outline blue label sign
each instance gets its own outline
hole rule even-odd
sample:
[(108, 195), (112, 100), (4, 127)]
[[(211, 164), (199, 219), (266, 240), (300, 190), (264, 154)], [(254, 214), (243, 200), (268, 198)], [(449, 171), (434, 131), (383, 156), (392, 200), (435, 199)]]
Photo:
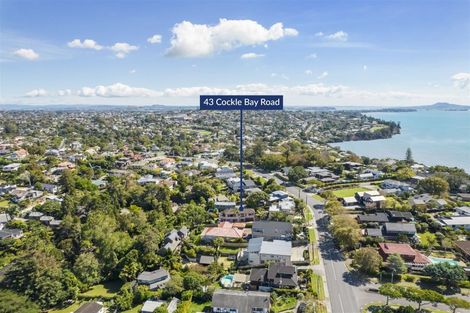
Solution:
[(213, 96), (209, 95), (200, 95), (200, 110), (283, 110), (283, 96), (281, 95), (228, 95)]

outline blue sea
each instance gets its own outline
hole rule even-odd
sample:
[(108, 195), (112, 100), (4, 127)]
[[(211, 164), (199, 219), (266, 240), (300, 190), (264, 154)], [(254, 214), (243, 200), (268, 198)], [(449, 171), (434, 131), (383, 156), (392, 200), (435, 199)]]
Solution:
[(401, 133), (388, 139), (384, 139), (368, 141), (356, 141), (337, 143), (331, 145), (340, 147), (343, 150), (349, 150), (359, 155), (377, 158), (385, 158), (404, 159), (407, 148), (411, 148), (414, 160), (425, 165), (442, 165), (453, 166), (465, 169), (466, 173), (470, 173), (470, 111), (433, 111), (404, 112), (390, 112), (368, 113), (368, 115), (385, 120), (391, 121), (400, 122), (401, 126)]

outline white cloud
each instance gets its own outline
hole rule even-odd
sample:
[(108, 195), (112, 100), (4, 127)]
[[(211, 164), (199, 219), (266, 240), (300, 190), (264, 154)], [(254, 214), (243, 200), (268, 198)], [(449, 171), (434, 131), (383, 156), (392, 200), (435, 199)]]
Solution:
[(26, 94), (27, 97), (38, 97), (47, 96), (48, 94), (46, 90), (41, 88), (37, 89), (35, 89), (28, 92)]
[(262, 45), (269, 41), (278, 40), (287, 36), (298, 36), (297, 30), (290, 28), (284, 28), (282, 23), (277, 23), (273, 25), (268, 29), (253, 20), (236, 20), (220, 19), (218, 24), (214, 26), (203, 24), (194, 24), (188, 21), (184, 21), (175, 25), (172, 30), (173, 34), (171, 41), (171, 46), (167, 51), (167, 55), (171, 56), (188, 57), (199, 57), (208, 56), (219, 52), (231, 50), (241, 46), (253, 45)]
[(128, 72), (131, 74), (135, 74), (136, 72), (136, 70), (134, 69), (132, 69)]
[(313, 74), (312, 70), (305, 70), (304, 74), (305, 73), (307, 75), (312, 75)]
[(39, 54), (34, 51), (33, 49), (28, 49), (23, 48), (16, 50), (14, 53), (14, 55), (28, 60), (36, 60), (39, 58)]
[(327, 40), (334, 41), (344, 42), (348, 40), (348, 35), (346, 32), (342, 31), (339, 31), (332, 34), (324, 36)]
[(367, 65), (363, 65), (363, 70), (366, 71), (367, 71), (368, 68)]
[(117, 42), (119, 43), (116, 43), (111, 47), (110, 48), (115, 54), (117, 58), (123, 58), (128, 54), (133, 51), (135, 51), (139, 49), (139, 47), (137, 46), (131, 45), (127, 43), (123, 42), (125, 43)]
[(152, 36), (147, 39), (147, 43), (148, 42), (152, 44), (156, 44), (161, 43), (162, 39), (162, 36), (158, 34), (156, 34)]
[(307, 55), (307, 57), (305, 58), (310, 59), (316, 59), (317, 58), (317, 54), (315, 53), (314, 53)]
[(103, 46), (100, 45), (95, 41), (91, 39), (87, 39), (83, 40), (83, 42), (79, 39), (75, 39), (67, 43), (68, 47), (73, 48), (91, 49), (96, 50), (98, 51), (103, 49)]
[(322, 32), (319, 32), (315, 33), (315, 36), (318, 37), (323, 37), (324, 35), (324, 33)]
[(462, 72), (454, 75), (450, 78), (453, 80), (455, 86), (463, 89), (466, 88), (470, 87), (470, 72)]
[(100, 85), (93, 87), (83, 87), (78, 91), (78, 95), (84, 97), (140, 97), (161, 96), (161, 93), (150, 89), (145, 88), (131, 87), (127, 85), (120, 83), (116, 83), (111, 85), (106, 86)]
[(72, 95), (72, 93), (71, 89), (66, 89), (62, 90), (59, 90), (58, 93), (59, 96), (68, 96)]
[(264, 54), (250, 53), (244, 53), (246, 54), (242, 54), (240, 58), (243, 59), (251, 59), (263, 57), (265, 56)]
[(328, 75), (328, 73), (329, 72), (325, 71), (316, 78), (321, 79), (323, 79), (327, 77)]
[(289, 77), (286, 75), (285, 74), (271, 73), (271, 77), (276, 77), (281, 78), (287, 80), (289, 80)]

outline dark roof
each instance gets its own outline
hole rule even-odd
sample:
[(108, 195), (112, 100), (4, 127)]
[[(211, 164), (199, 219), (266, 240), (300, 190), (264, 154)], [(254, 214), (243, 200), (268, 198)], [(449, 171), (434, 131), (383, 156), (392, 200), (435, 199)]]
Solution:
[(366, 235), (372, 237), (382, 237), (383, 235), (382, 229), (371, 228), (367, 228), (366, 231)]
[(385, 223), (385, 228), (387, 233), (389, 232), (393, 232), (412, 233), (416, 233), (416, 229), (415, 224), (407, 223)]
[(209, 265), (213, 263), (214, 261), (214, 257), (212, 256), (201, 255), (199, 259), (199, 263), (205, 265)]
[(264, 282), (267, 273), (267, 269), (265, 268), (252, 268), (250, 272), (250, 281), (253, 282)]
[(145, 271), (139, 274), (137, 278), (140, 281), (144, 281), (142, 282), (148, 281), (152, 281), (158, 279), (165, 278), (163, 277), (169, 276), (169, 272), (164, 269), (160, 269), (149, 272), (150, 271)]
[(254, 221), (252, 228), (253, 232), (258, 231), (262, 232), (261, 236), (266, 237), (281, 237), (287, 235), (291, 235), (293, 230), (292, 224), (287, 222), (271, 221)]
[(269, 265), (267, 275), (267, 279), (275, 285), (281, 287), (296, 287), (298, 283), (298, 278), (296, 273), (296, 269), (294, 266), (281, 263), (273, 263)]
[(470, 255), (470, 241), (468, 240), (466, 241), (459, 241), (455, 242), (455, 246), (456, 246), (463, 252), (467, 255)]
[(359, 222), (377, 222), (382, 223), (389, 222), (389, 218), (387, 214), (383, 213), (377, 213), (373, 214), (361, 214), (357, 216)]
[(22, 234), (22, 230), (20, 229), (2, 229), (4, 230), (0, 230), (0, 239), (4, 239), (9, 238), (14, 236), (18, 236)]
[(399, 218), (403, 219), (412, 220), (413, 218), (413, 214), (411, 212), (393, 211), (389, 211), (389, 213), (390, 217), (395, 218)]
[(244, 291), (230, 290), (220, 289), (213, 292), (212, 303), (212, 307), (223, 308), (235, 309), (241, 313), (251, 313), (254, 308), (270, 309), (270, 294), (265, 292), (249, 291)]
[(85, 304), (84, 304), (78, 308), (75, 312), (76, 313), (98, 313), (103, 307), (103, 306), (95, 302), (90, 302)]

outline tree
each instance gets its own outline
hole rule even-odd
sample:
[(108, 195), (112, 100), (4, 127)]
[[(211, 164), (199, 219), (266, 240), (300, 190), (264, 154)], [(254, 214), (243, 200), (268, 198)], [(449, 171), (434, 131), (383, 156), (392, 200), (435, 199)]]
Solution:
[(219, 251), (220, 247), (224, 244), (224, 239), (221, 237), (216, 237), (212, 242), (212, 243), (216, 250), (216, 254), (217, 256), (219, 255)]
[(457, 309), (457, 308), (466, 309), (470, 309), (470, 302), (458, 297), (448, 297), (445, 299), (445, 303), (449, 306), (453, 313), (455, 313)]
[(115, 298), (115, 305), (118, 310), (123, 311), (130, 309), (132, 307), (134, 296), (132, 289), (129, 283), (123, 285), (119, 291), (117, 296)]
[(26, 296), (23, 296), (8, 290), (0, 289), (0, 312), (5, 313), (39, 313), (40, 311), (39, 307), (28, 299)]
[(404, 261), (400, 255), (398, 254), (391, 254), (387, 259), (387, 267), (395, 273), (398, 274), (402, 274), (407, 272), (407, 267)]
[(424, 273), (432, 277), (439, 282), (443, 283), (444, 285), (453, 287), (457, 286), (459, 282), (466, 279), (466, 275), (464, 269), (460, 266), (456, 265), (452, 265), (448, 263), (438, 263), (434, 264), (424, 267)]
[(357, 250), (354, 254), (353, 261), (353, 266), (359, 269), (359, 271), (369, 274), (377, 274), (380, 269), (382, 263), (382, 259), (379, 253), (375, 249), (368, 247), (364, 247), (366, 248), (361, 248)]
[(345, 213), (345, 209), (341, 203), (339, 201), (335, 200), (330, 200), (326, 203), (325, 208), (325, 212), (331, 216), (344, 214)]
[(391, 283), (387, 283), (382, 285), (379, 287), (379, 293), (384, 296), (386, 296), (386, 304), (388, 307), (389, 303), (389, 299), (397, 299), (402, 297), (403, 292), (403, 288), (400, 286)]
[(250, 193), (247, 198), (246, 201), (246, 205), (251, 208), (256, 208), (265, 203), (269, 200), (269, 198), (268, 194), (262, 191), (257, 191), (259, 192)]
[(442, 302), (444, 301), (444, 297), (440, 294), (432, 290), (422, 289), (421, 289), (414, 287), (407, 287), (406, 289), (405, 287), (403, 294), (404, 298), (408, 300), (409, 301), (418, 303), (418, 311), (421, 310), (422, 302), (427, 301), (434, 303)]
[(297, 166), (293, 167), (289, 170), (288, 175), (289, 181), (296, 183), (297, 182), (301, 179), (307, 177), (307, 173), (304, 167), (300, 166)]
[(345, 249), (352, 249), (356, 247), (362, 238), (359, 225), (357, 222), (357, 220), (350, 216), (346, 215), (336, 215), (331, 218), (330, 230), (333, 236), (341, 247)]
[(413, 160), (411, 148), (407, 148), (406, 153), (406, 157), (405, 159), (408, 164), (413, 164), (414, 160)]
[(417, 174), (409, 167), (407, 166), (405, 167), (403, 167), (397, 170), (396, 175), (397, 179), (402, 180), (407, 180), (411, 178)]
[(419, 182), (418, 186), (423, 192), (427, 192), (431, 194), (441, 196), (447, 193), (449, 189), (449, 185), (447, 181), (440, 177), (436, 176), (430, 176), (432, 177), (428, 177), (423, 180)]
[(198, 290), (202, 288), (206, 283), (207, 279), (207, 277), (194, 271), (189, 271), (184, 275), (183, 280), (183, 288), (186, 290)]
[(73, 267), (73, 270), (76, 275), (82, 282), (88, 286), (98, 283), (101, 279), (100, 271), (101, 269), (100, 265), (97, 259), (94, 254), (90, 252), (86, 252), (79, 255)]

